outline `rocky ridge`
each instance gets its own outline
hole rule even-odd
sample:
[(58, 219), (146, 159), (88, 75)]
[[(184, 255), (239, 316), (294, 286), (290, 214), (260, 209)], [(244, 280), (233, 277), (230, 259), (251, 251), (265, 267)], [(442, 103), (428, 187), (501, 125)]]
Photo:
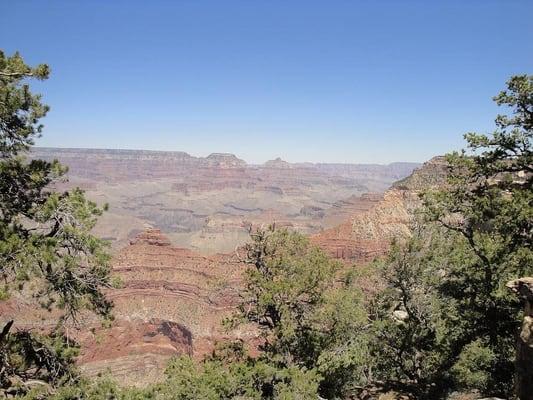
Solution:
[(109, 240), (116, 251), (126, 245), (146, 224), (160, 229), (174, 244), (206, 254), (231, 251), (247, 239), (247, 228), (250, 224), (261, 225), (274, 221), (279, 225), (290, 226), (302, 233), (310, 235), (339, 224), (351, 214), (350, 198), (355, 199), (367, 192), (381, 193), (395, 181), (408, 175), (416, 165), (412, 163), (395, 163), (387, 165), (367, 164), (333, 164), (289, 163), (278, 158), (259, 165), (248, 164), (231, 153), (214, 153), (206, 157), (195, 157), (183, 152), (128, 150), (38, 148), (32, 148), (31, 157), (48, 160), (57, 159), (69, 167), (68, 182), (57, 182), (56, 189), (61, 190), (79, 186), (86, 191), (88, 198), (100, 204), (108, 203), (109, 209), (99, 220), (95, 232), (99, 236)]

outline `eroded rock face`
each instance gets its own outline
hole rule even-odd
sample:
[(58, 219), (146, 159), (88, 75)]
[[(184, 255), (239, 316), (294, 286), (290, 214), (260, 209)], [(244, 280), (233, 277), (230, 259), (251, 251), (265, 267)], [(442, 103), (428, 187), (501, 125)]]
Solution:
[[(167, 237), (157, 229), (150, 228), (136, 235), (112, 260), (112, 273), (122, 281), (118, 288), (106, 290), (106, 295), (114, 304), (113, 314), (115, 318), (110, 327), (102, 327), (102, 321), (92, 314), (84, 313), (78, 317), (81, 325), (66, 325), (68, 336), (81, 345), (82, 352), (78, 360), (80, 366), (89, 376), (108, 372), (121, 383), (142, 385), (159, 380), (170, 356), (189, 355), (196, 359), (200, 359), (213, 350), (217, 341), (227, 339), (241, 339), (252, 344), (257, 338), (257, 333), (251, 326), (243, 326), (227, 333), (222, 326), (223, 319), (234, 313), (240, 301), (239, 294), (242, 290), (242, 274), (245, 267), (236, 254), (219, 254), (211, 256), (204, 256), (189, 250), (173, 246)], [(7, 301), (0, 302), (0, 327), (12, 318), (15, 322), (13, 329), (33, 329), (47, 332), (52, 329), (59, 316), (59, 311), (49, 312), (36, 304), (36, 299), (18, 292)]]
[(413, 174), (397, 183), (382, 196), (378, 195), (364, 195), (355, 199), (351, 199), (353, 214), (349, 220), (333, 228), (325, 230), (311, 237), (312, 241), (327, 251), (331, 256), (351, 262), (366, 262), (386, 253), (392, 240), (410, 236), (410, 224), (414, 215), (414, 210), (421, 205), (419, 194), (422, 190), (443, 185), (446, 177), (446, 164), (443, 157), (435, 157), (413, 172)]
[(157, 229), (149, 228), (139, 234), (115, 256), (112, 262), (113, 273), (121, 279), (121, 287), (107, 291), (107, 297), (113, 301), (115, 321), (110, 328), (100, 328), (95, 320), (77, 336), (84, 350), (79, 360), (82, 369), (92, 375), (110, 370), (111, 375), (121, 382), (129, 384), (145, 384), (159, 378), (169, 358), (173, 356), (186, 354), (199, 359), (212, 351), (217, 341), (230, 338), (241, 338), (248, 341), (254, 341), (257, 332), (246, 326), (232, 332), (223, 332), (222, 321), (234, 312), (238, 304), (244, 266), (235, 254), (220, 254), (212, 256), (204, 256), (187, 249), (172, 246), (167, 238)]
[(78, 361), (85, 373), (89, 376), (94, 376), (101, 372), (108, 372), (123, 383), (130, 385), (137, 385), (156, 380), (160, 378), (169, 357), (183, 354), (192, 355), (193, 351), (193, 341), (191, 332), (185, 327), (174, 322), (154, 318), (148, 321), (119, 319), (110, 328), (94, 327), (92, 330), (81, 332), (78, 339), (83, 345), (81, 354)]
[(524, 315), (521, 330), (517, 342), (516, 368), (517, 372), (516, 386), (517, 394), (520, 400), (533, 400), (533, 277), (525, 277), (507, 283), (507, 287), (521, 298), (524, 303)]
[(259, 165), (249, 164), (232, 154), (214, 153), (206, 157), (195, 157), (183, 152), (127, 150), (33, 148), (29, 156), (46, 160), (56, 159), (69, 167), (68, 182), (55, 183), (59, 192), (76, 186), (85, 189), (88, 198), (100, 204), (109, 203), (109, 210), (100, 217), (93, 233), (110, 241), (115, 252), (121, 249), (147, 225), (160, 229), (174, 244), (206, 254), (227, 253), (244, 244), (248, 238), (247, 227), (250, 223), (254, 225), (283, 224), (308, 235), (339, 224), (350, 216), (336, 207), (346, 205), (349, 209), (351, 196), (358, 197), (367, 192), (384, 192), (393, 182), (410, 174), (417, 163), (396, 163), (387, 165), (367, 164), (331, 164), (291, 163), (277, 159)]
[(409, 203), (413, 200), (414, 195), (408, 192), (396, 190), (389, 190), (380, 201), (375, 198), (366, 202), (362, 201), (366, 206), (361, 208), (358, 212), (354, 213), (349, 220), (338, 226), (324, 231), (312, 237), (312, 241), (324, 249), (333, 257), (349, 261), (366, 262), (386, 253), (392, 239), (409, 235), (409, 224), (411, 216), (409, 212), (410, 207)]
[(279, 157), (275, 158), (277, 159), (271, 160), (270, 160), (264, 163), (263, 166), (267, 168), (273, 168), (288, 169), (292, 167), (291, 164), (283, 160)]
[(170, 240), (163, 235), (159, 229), (149, 228), (139, 234), (133, 239), (130, 241), (130, 245), (140, 244), (141, 243), (158, 246), (170, 246)]
[(210, 256), (204, 256), (187, 249), (171, 246), (167, 238), (157, 230), (151, 229), (141, 233), (127, 246), (119, 252), (113, 261), (113, 272), (122, 279), (122, 288), (111, 290), (108, 295), (115, 305), (115, 313), (128, 318), (148, 319), (155, 318), (175, 322), (187, 327), (193, 335), (193, 347), (200, 338), (205, 339), (219, 332), (219, 327), (222, 317), (235, 308), (239, 300), (241, 276), (244, 266), (234, 254), (221, 254)]

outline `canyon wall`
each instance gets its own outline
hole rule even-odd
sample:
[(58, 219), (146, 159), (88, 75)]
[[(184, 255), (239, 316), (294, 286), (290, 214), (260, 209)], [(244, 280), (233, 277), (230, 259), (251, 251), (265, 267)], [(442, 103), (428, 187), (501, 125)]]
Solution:
[[(219, 339), (240, 338), (249, 343), (256, 343), (257, 333), (253, 327), (245, 325), (230, 331), (223, 330), (222, 321), (236, 310), (242, 291), (242, 276), (245, 266), (235, 252), (205, 254), (176, 245), (172, 237), (162, 230), (144, 222), (127, 234), (127, 243), (115, 252), (112, 262), (113, 274), (120, 279), (120, 285), (106, 293), (114, 303), (114, 320), (110, 327), (103, 327), (99, 321), (89, 316), (83, 319), (83, 326), (69, 327), (69, 334), (83, 346), (78, 362), (83, 371), (90, 376), (108, 372), (122, 383), (141, 385), (158, 379), (170, 357), (185, 354), (198, 359), (210, 353)], [(275, 221), (278, 225), (294, 227), (301, 223), (300, 217), (305, 215), (304, 221), (318, 220), (333, 226), (311, 236), (311, 240), (335, 257), (350, 263), (363, 263), (384, 254), (392, 238), (408, 235), (412, 211), (419, 203), (418, 195), (429, 178), (441, 183), (445, 168), (443, 159), (432, 160), (385, 192), (357, 193), (317, 205), (294, 202), (295, 215), (286, 211), (255, 209), (254, 204), (233, 200), (231, 208), (252, 217), (241, 221), (229, 218), (221, 226), (213, 215), (205, 215), (207, 222), (203, 229), (225, 229), (235, 223), (246, 233), (249, 227)], [(296, 193), (317, 190), (310, 182), (321, 179), (319, 175), (297, 172), (298, 168), (281, 160), (275, 160), (263, 168), (260, 182), (273, 197), (288, 192)], [(18, 328), (48, 329), (53, 319), (22, 296), (0, 303), (0, 320), (14, 318)], [(223, 177), (220, 182), (231, 182), (235, 177), (253, 173), (237, 159), (228, 155), (216, 155), (206, 162), (219, 163), (208, 175)], [(176, 192), (209, 190), (199, 185), (200, 179), (191, 179), (190, 186), (170, 188)], [(168, 158), (170, 163), (197, 163), (183, 152)], [(343, 166), (336, 179), (345, 179), (340, 174), (352, 174), (350, 167)], [(132, 172), (118, 168), (114, 179)], [(85, 170), (93, 160), (78, 164)], [(126, 182), (119, 182), (119, 190), (123, 190)], [(101, 155), (104, 163), (109, 154), (105, 152)], [(100, 174), (95, 166), (91, 174)], [(205, 170), (202, 176), (209, 182)], [(153, 207), (165, 207), (154, 202)], [(298, 181), (300, 186), (289, 187)], [(325, 198), (330, 194), (325, 192), (321, 194)], [(247, 233), (241, 241), (249, 239)]]
[(311, 236), (311, 240), (328, 252), (332, 256), (350, 262), (360, 263), (369, 261), (386, 253), (393, 239), (408, 236), (414, 212), (421, 204), (420, 194), (425, 190), (434, 188), (444, 185), (447, 171), (445, 159), (441, 157), (435, 157), (418, 168), (409, 176), (393, 184), (391, 188), (382, 195), (365, 195), (351, 200), (353, 213), (344, 223)]
[(77, 336), (82, 345), (83, 351), (78, 361), (87, 374), (92, 375), (108, 370), (122, 382), (130, 384), (141, 384), (152, 381), (160, 376), (170, 356), (187, 354), (198, 359), (212, 351), (216, 341), (230, 337), (253, 341), (256, 332), (244, 326), (226, 333), (222, 326), (223, 319), (231, 315), (239, 303), (239, 293), (241, 289), (241, 276), (244, 266), (235, 254), (204, 256), (189, 250), (172, 246), (167, 238), (158, 229), (147, 229), (136, 237), (114, 257), (112, 264), (113, 274), (122, 281), (118, 288), (109, 290), (107, 297), (114, 302), (114, 320), (111, 328), (103, 328), (96, 325)]
[[(169, 357), (180, 354), (188, 354), (199, 359), (211, 351), (218, 340), (229, 338), (240, 338), (251, 344), (257, 339), (256, 331), (250, 325), (231, 331), (223, 331), (222, 321), (234, 312), (240, 300), (239, 295), (242, 291), (242, 274), (246, 267), (236, 252), (206, 256), (190, 250), (173, 246), (168, 238), (158, 229), (150, 228), (140, 233), (113, 258), (113, 271), (122, 281), (121, 287), (110, 291), (108, 295), (115, 305), (116, 320), (111, 328), (88, 331), (80, 337), (84, 350), (79, 361), (85, 371), (92, 375), (110, 368), (120, 381), (132, 383), (131, 376), (137, 384), (144, 382), (142, 371), (159, 371), (147, 376), (151, 379), (162, 371)], [(350, 197), (332, 208), (341, 208), (340, 216), (347, 212), (351, 215), (341, 224), (311, 237), (312, 241), (334, 256), (351, 264), (363, 263), (385, 254), (392, 239), (409, 235), (409, 226), (414, 210), (420, 203), (418, 195), (422, 190), (443, 184), (446, 171), (445, 162), (440, 158), (436, 158), (423, 165), (409, 177), (382, 194), (368, 194)], [(431, 183), (426, 184), (426, 176), (431, 178)], [(310, 209), (305, 212), (313, 213), (318, 210)], [(333, 209), (328, 215), (335, 215)]]
[(77, 186), (86, 190), (89, 198), (100, 204), (107, 203), (110, 208), (99, 221), (95, 233), (111, 242), (116, 252), (147, 226), (159, 228), (176, 245), (207, 254), (230, 252), (248, 239), (247, 230), (250, 225), (265, 225), (275, 221), (280, 226), (289, 226), (305, 234), (312, 234), (341, 223), (351, 214), (349, 198), (356, 198), (367, 192), (383, 193), (393, 182), (408, 175), (417, 164), (409, 163), (396, 163), (387, 165), (367, 164), (331, 164), (289, 163), (278, 158), (260, 165), (249, 164), (231, 154), (217, 153), (204, 157), (195, 157), (183, 152), (128, 150), (33, 148), (32, 157), (49, 160), (57, 159), (69, 167), (68, 181), (56, 184), (59, 190)]

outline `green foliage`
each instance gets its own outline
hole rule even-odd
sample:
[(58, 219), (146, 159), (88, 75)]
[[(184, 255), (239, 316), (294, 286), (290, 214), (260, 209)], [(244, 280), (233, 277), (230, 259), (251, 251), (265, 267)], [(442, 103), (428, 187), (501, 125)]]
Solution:
[(490, 380), (490, 372), (496, 359), (496, 356), (493, 351), (478, 339), (470, 343), (464, 347), (457, 361), (453, 366), (451, 371), (457, 382), (459, 387), (465, 387), (471, 389), (477, 389), (481, 391), (487, 390)]
[(332, 285), (339, 266), (316, 247), (312, 247), (303, 235), (286, 230), (276, 231), (272, 229), (254, 233), (252, 243), (248, 245), (248, 262), (255, 267), (248, 269), (245, 280), (246, 286), (245, 300), (241, 306), (241, 315), (248, 321), (257, 323), (262, 330), (265, 350), (281, 364), (286, 366), (297, 364), (310, 365), (316, 358), (317, 350), (315, 346), (320, 339), (312, 336), (317, 333), (313, 329), (314, 315), (318, 308), (325, 303), (324, 291)]
[(30, 77), (40, 80), (47, 79), (50, 71), (47, 65), (41, 64), (33, 68), (26, 65), (18, 52), (9, 58), (0, 50), (0, 125), (1, 129), (0, 142), (0, 152), (2, 158), (17, 154), (22, 150), (27, 150), (29, 145), (33, 145), (33, 138), (41, 133), (43, 126), (38, 123), (39, 119), (45, 116), (48, 111), (49, 107), (41, 103), (41, 96), (32, 94), (29, 89), (29, 85), (22, 82), (23, 79)]
[(464, 332), (472, 339), (470, 343), (457, 347), (457, 357), (473, 343), (483, 343), (494, 357), (488, 372), (486, 387), (487, 393), (509, 395), (512, 387), (514, 340), (520, 315), (516, 300), (505, 288), (505, 283), (512, 279), (533, 274), (533, 252), (531, 247), (533, 235), (533, 76), (514, 76), (509, 80), (507, 89), (494, 98), (498, 105), (508, 106), (511, 115), (498, 115), (496, 119), (496, 129), (490, 136), (470, 133), (465, 136), (469, 151), (451, 154), (448, 158), (450, 165), (449, 188), (428, 194), (425, 200), (430, 219), (447, 228), (459, 233), (466, 241), (470, 251), (476, 256), (472, 264), (452, 266), (449, 278), (441, 290), (461, 313)]
[(235, 359), (230, 363), (213, 357), (200, 363), (185, 356), (172, 359), (167, 368), (164, 381), (142, 389), (120, 387), (112, 379), (102, 378), (93, 381), (83, 380), (63, 386), (51, 394), (37, 388), (28, 393), (24, 398), (28, 400), (39, 400), (45, 398), (53, 400), (107, 400), (111, 399), (122, 400), (186, 400), (255, 399), (300, 400), (317, 398), (318, 378), (315, 373), (297, 368), (279, 369), (265, 363), (243, 358)]
[(120, 387), (114, 380), (107, 378), (99, 378), (93, 381), (82, 379), (74, 383), (68, 384), (58, 387), (56, 391), (51, 392), (42, 388), (36, 387), (26, 394), (22, 399), (27, 400), (42, 400), (44, 399), (57, 400), (145, 400), (154, 399), (147, 390), (134, 388), (128, 388)]
[(512, 396), (512, 386), (515, 336), (519, 325), (520, 309), (515, 298), (504, 288), (507, 281), (533, 273), (532, 233), (533, 209), (532, 177), (533, 77), (517, 76), (508, 81), (508, 89), (495, 97), (497, 104), (511, 107), (512, 115), (499, 115), (496, 119), (497, 130), (491, 135), (467, 134), (468, 150), (448, 155), (449, 177), (445, 187), (427, 192), (423, 195), (426, 224), (420, 231), (415, 229), (412, 239), (402, 246), (394, 246), (384, 269), (385, 290), (376, 303), (378, 317), (375, 323), (376, 339), (377, 375), (386, 380), (414, 385), (410, 390), (420, 397), (441, 398), (454, 388), (480, 391), (485, 394), (507, 397)]
[(276, 230), (271, 226), (268, 230), (259, 230), (252, 235), (252, 241), (247, 247), (247, 262), (251, 265), (246, 274), (246, 290), (240, 310), (240, 319), (257, 324), (261, 328), (263, 354), (260, 358), (279, 368), (301, 368), (318, 373), (321, 378), (319, 393), (330, 397), (341, 396), (354, 385), (366, 382), (371, 362), (366, 344), (368, 339), (368, 318), (363, 304), (362, 293), (343, 277), (342, 265), (330, 258), (301, 234), (286, 229)]
[(427, 240), (430, 233), (427, 229), (422, 228), (415, 232), (412, 238), (405, 244), (394, 244), (388, 257), (380, 268), (385, 287), (374, 301), (376, 320), (374, 324), (377, 367), (375, 373), (377, 377), (388, 381), (409, 382), (422, 388), (426, 382), (433, 381), (442, 360), (439, 354), (438, 316), (439, 306), (434, 287), (435, 282), (438, 278), (439, 260), (435, 253), (438, 248), (432, 240)]
[[(60, 179), (67, 170), (56, 161), (28, 160), (23, 156), (43, 128), (39, 121), (48, 112), (48, 106), (41, 103), (41, 96), (32, 94), (26, 81), (30, 78), (42, 80), (48, 77), (49, 69), (45, 64), (33, 68), (26, 65), (18, 53), (8, 58), (0, 50), (0, 277), (3, 282), (1, 300), (7, 299), (12, 291), (16, 291), (28, 299), (38, 299), (42, 306), (48, 309), (59, 308), (64, 310), (61, 322), (69, 318), (74, 319), (80, 310), (88, 309), (109, 318), (111, 305), (105, 298), (101, 289), (109, 286), (109, 275), (107, 247), (103, 241), (91, 235), (91, 231), (102, 211), (96, 204), (87, 200), (80, 189), (61, 193), (52, 191), (52, 185)], [(24, 382), (33, 379), (55, 384), (70, 376), (72, 354), (70, 345), (60, 348), (65, 342), (57, 339), (63, 337), (60, 328), (48, 338), (23, 331), (9, 332), (12, 324), (3, 325), (4, 332), (0, 338), (0, 389), (10, 390), (14, 384), (25, 386)], [(55, 344), (49, 343), (52, 338)]]
[(48, 389), (48, 383), (55, 386), (69, 382), (74, 382), (75, 377), (73, 370), (74, 358), (78, 353), (78, 348), (72, 343), (68, 343), (67, 338), (58, 332), (47, 335), (38, 334), (27, 331), (21, 330), (8, 334), (8, 330), (4, 329), (0, 342), (0, 360), (3, 367), (0, 377), (7, 392), (12, 395), (25, 395), (29, 390)]
[[(385, 287), (374, 300), (372, 306), (375, 315), (373, 353), (376, 359), (375, 377), (392, 386), (414, 394), (417, 398), (440, 399), (458, 382), (456, 374), (458, 370), (450, 370), (460, 355), (463, 348), (473, 340), (472, 328), (468, 320), (467, 310), (448, 294), (449, 281), (454, 279), (454, 271), (460, 266), (466, 268), (475, 266), (476, 257), (469, 247), (467, 241), (456, 232), (432, 225), (420, 225), (413, 228), (413, 235), (404, 243), (394, 243), (387, 259), (378, 264)], [(464, 375), (461, 379), (470, 379)]]
[(294, 367), (281, 369), (264, 362), (250, 359), (239, 359), (229, 363), (224, 359), (211, 359), (199, 364), (187, 357), (182, 357), (172, 361), (166, 371), (167, 379), (161, 384), (154, 387), (150, 392), (155, 398), (164, 400), (168, 399), (185, 400), (203, 399), (210, 400), (239, 398), (246, 399), (283, 399), (292, 400), (316, 397), (318, 378), (315, 373)]

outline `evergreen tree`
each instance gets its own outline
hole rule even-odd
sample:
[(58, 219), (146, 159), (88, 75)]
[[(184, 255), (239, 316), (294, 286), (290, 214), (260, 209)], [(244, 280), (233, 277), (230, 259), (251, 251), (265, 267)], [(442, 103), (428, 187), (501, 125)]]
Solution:
[[(533, 124), (533, 77), (524, 75), (510, 78), (507, 89), (494, 98), (498, 105), (506, 106), (512, 113), (496, 117), (496, 131), (489, 135), (470, 133), (465, 136), (469, 147), (465, 150), (448, 155), (449, 175), (446, 184), (440, 189), (426, 192), (423, 197), (428, 226), (416, 233), (404, 247), (394, 248), (385, 268), (386, 291), (381, 295), (381, 321), (377, 321), (376, 336), (384, 339), (377, 352), (383, 379), (415, 383), (414, 392), (433, 398), (443, 397), (452, 389), (478, 390), (484, 394), (505, 397), (513, 396), (514, 347), (521, 311), (516, 299), (504, 286), (509, 280), (533, 274), (532, 236), (533, 232), (533, 165), (532, 146)], [(396, 306), (405, 319), (398, 321), (391, 312)]]
[(372, 362), (368, 350), (368, 317), (364, 306), (362, 293), (338, 261), (333, 260), (301, 234), (285, 229), (278, 230), (271, 228), (252, 233), (252, 240), (247, 246), (246, 262), (250, 264), (245, 280), (246, 288), (240, 308), (240, 318), (258, 325), (261, 332), (261, 359), (278, 368), (298, 368), (302, 371), (315, 371), (320, 379), (319, 393), (327, 398), (340, 398), (350, 392), (353, 386), (368, 382)]
[(449, 277), (440, 291), (461, 311), (461, 322), (462, 338), (458, 339), (458, 363), (470, 358), (465, 353), (477, 348), (492, 356), (488, 368), (486, 393), (505, 396), (511, 393), (512, 385), (514, 346), (520, 311), (515, 298), (506, 290), (505, 285), (509, 280), (533, 274), (533, 148), (533, 76), (513, 76), (507, 83), (507, 88), (494, 98), (496, 103), (507, 108), (511, 113), (496, 116), (496, 130), (490, 135), (471, 133), (464, 135), (469, 145), (467, 150), (449, 155), (450, 175), (447, 189), (427, 194), (426, 201), (430, 218), (448, 229), (459, 233), (475, 256), (474, 262), (454, 265), (447, 273)]
[(0, 275), (2, 282), (0, 301), (5, 301), (14, 294), (36, 299), (47, 309), (59, 308), (64, 311), (54, 332), (41, 336), (17, 328), (17, 321), (4, 321), (0, 342), (0, 388), (14, 393), (27, 391), (29, 385), (39, 381), (52, 384), (71, 378), (72, 350), (63, 346), (62, 323), (69, 319), (75, 319), (81, 309), (89, 309), (103, 316), (109, 316), (111, 306), (100, 289), (109, 286), (108, 256), (104, 242), (90, 234), (102, 209), (86, 199), (80, 189), (61, 193), (54, 191), (53, 186), (67, 171), (56, 161), (28, 160), (27, 153), (35, 138), (40, 136), (43, 128), (39, 121), (50, 109), (41, 102), (41, 96), (32, 93), (27, 82), (31, 78), (44, 81), (49, 75), (49, 67), (43, 64), (33, 68), (25, 64), (18, 52), (9, 57), (0, 51)]

